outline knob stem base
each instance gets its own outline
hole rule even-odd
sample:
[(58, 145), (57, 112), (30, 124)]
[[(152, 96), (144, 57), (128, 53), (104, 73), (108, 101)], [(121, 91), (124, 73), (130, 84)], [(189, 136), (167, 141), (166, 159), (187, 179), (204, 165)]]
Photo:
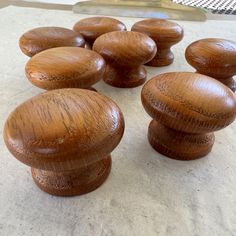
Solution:
[(163, 49), (157, 48), (157, 52), (154, 58), (146, 64), (147, 66), (158, 67), (167, 66), (173, 63), (174, 59), (174, 56), (170, 49)]
[(214, 143), (214, 133), (198, 134), (194, 134), (181, 132), (167, 127), (161, 124), (154, 120), (152, 120), (149, 126), (148, 133), (148, 138), (151, 145), (155, 150), (164, 155), (170, 158), (180, 160), (192, 160), (200, 158), (206, 156), (211, 150)]
[(94, 41), (88, 42), (90, 41), (86, 41), (85, 46), (86, 49), (91, 49), (92, 50), (93, 45)]
[(60, 196), (71, 196), (84, 194), (94, 190), (97, 188), (105, 181), (109, 174), (111, 169), (111, 157), (110, 155), (105, 158), (88, 166), (76, 170), (70, 171), (48, 171), (32, 168), (31, 167), (32, 176), (37, 186), (42, 190), (50, 194)]
[(145, 70), (144, 66), (140, 66), (132, 68), (127, 68), (115, 67), (109, 64), (107, 64), (106, 69), (104, 76), (104, 81), (108, 84), (115, 87), (123, 88), (127, 88), (136, 87), (141, 85), (145, 82), (146, 78), (146, 68)]

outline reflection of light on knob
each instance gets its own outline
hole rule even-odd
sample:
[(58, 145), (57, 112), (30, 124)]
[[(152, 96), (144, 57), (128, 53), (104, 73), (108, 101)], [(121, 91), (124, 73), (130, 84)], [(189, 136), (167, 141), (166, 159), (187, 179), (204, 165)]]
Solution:
[(198, 90), (199, 95), (202, 94), (205, 96), (206, 95), (215, 96), (213, 97), (219, 98), (219, 96), (225, 97), (225, 89), (224, 91), (220, 85), (219, 87), (219, 82), (214, 79), (210, 77), (204, 76), (204, 78), (201, 77), (203, 76), (199, 74), (199, 78), (195, 80), (193, 80), (191, 88), (192, 87), (194, 87), (194, 89)]
[(235, 99), (234, 101), (231, 97), (230, 99), (228, 96), (226, 100), (224, 100), (225, 104), (227, 104), (228, 107), (231, 108), (235, 107)]
[(104, 66), (104, 61), (100, 59), (102, 58), (96, 58), (95, 61), (96, 66), (97, 70), (101, 70)]
[(120, 120), (120, 113), (112, 109), (111, 109), (107, 112), (107, 116), (110, 117), (112, 117), (112, 129), (111, 133), (116, 131), (118, 127), (119, 127), (121, 123), (119, 122)]

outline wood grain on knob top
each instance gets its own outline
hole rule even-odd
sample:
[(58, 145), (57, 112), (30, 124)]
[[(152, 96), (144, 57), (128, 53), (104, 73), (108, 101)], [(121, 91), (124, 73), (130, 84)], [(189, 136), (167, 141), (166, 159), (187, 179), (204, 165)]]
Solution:
[(65, 46), (84, 47), (85, 45), (85, 41), (83, 37), (79, 33), (72, 30), (60, 27), (39, 27), (41, 28), (36, 28), (31, 30), (27, 32), (22, 35), (19, 41), (19, 45), (23, 53), (30, 57), (31, 57), (40, 52), (47, 49), (52, 48)]
[[(74, 89), (61, 89), (43, 93), (30, 99), (18, 107), (11, 113), (6, 122), (4, 130), (4, 139), (8, 148), (15, 157), (19, 160), (33, 168), (34, 178), (37, 184), (44, 190), (50, 193), (58, 195), (73, 195), (91, 191), (90, 187), (97, 181), (101, 184), (101, 178), (106, 177), (110, 169), (110, 159), (109, 155), (118, 144), (123, 134), (124, 128), (124, 122), (122, 113), (116, 104), (110, 99), (100, 94), (88, 90)], [(61, 186), (60, 180), (55, 180), (59, 175), (61, 179), (66, 178), (66, 186)], [(87, 184), (87, 190), (82, 188), (82, 184)], [(46, 182), (45, 175), (50, 179)], [(85, 183), (88, 179), (93, 182)], [(68, 176), (69, 172), (73, 176)], [(88, 172), (83, 174), (82, 172)]]
[(143, 84), (146, 78), (146, 71), (142, 65), (151, 60), (154, 56), (156, 52), (156, 47), (155, 43), (151, 38), (144, 34), (136, 32), (130, 32), (126, 31), (120, 32), (116, 31), (105, 34), (101, 36), (94, 42), (93, 49), (95, 51), (102, 55), (105, 60), (107, 64), (105, 76), (104, 80), (111, 85), (118, 87), (134, 87)]
[(199, 158), (209, 153), (214, 142), (214, 136), (211, 132), (224, 128), (234, 121), (236, 114), (236, 97), (227, 87), (210, 77), (196, 73), (186, 72), (174, 72), (159, 75), (147, 82), (142, 89), (142, 102), (145, 109), (150, 116), (154, 119), (149, 126), (149, 141), (154, 148), (165, 155), (177, 159), (183, 159), (187, 160)]
[(188, 63), (194, 67), (199, 73), (207, 75), (212, 77), (218, 80), (226, 85), (234, 91), (236, 90), (236, 84), (232, 77), (236, 74), (236, 42), (231, 41), (229, 40), (213, 38), (205, 38), (207, 39), (202, 39), (194, 42), (190, 44), (187, 48), (185, 52), (185, 56)]
[(223, 128), (228, 125), (234, 120), (236, 113), (236, 103), (234, 94), (228, 89), (210, 77), (190, 72), (181, 72), (177, 73), (173, 72), (159, 75), (155, 77), (144, 85), (142, 92), (142, 97), (145, 107), (151, 116), (155, 119), (160, 119), (163, 124), (180, 131), (194, 133), (211, 132)]
[(157, 53), (155, 57), (151, 61), (147, 63), (147, 65), (152, 66), (164, 66), (168, 65), (172, 63), (174, 59), (174, 55), (173, 54), (170, 50), (171, 46), (172, 46), (182, 40), (183, 36), (183, 30), (181, 26), (176, 23), (167, 20), (161, 19), (148, 19), (137, 22), (133, 25), (131, 30), (134, 31), (140, 32), (146, 34), (154, 40), (157, 45)]
[(84, 48), (72, 47), (59, 47), (57, 48), (49, 49), (38, 54), (31, 58), (26, 65), (25, 69), (26, 75), (30, 82), (39, 87), (48, 90), (60, 88), (70, 88), (74, 87), (81, 88), (89, 88), (101, 79), (104, 73), (105, 69), (105, 62), (103, 58), (97, 53), (93, 51)]
[(126, 26), (121, 22), (120, 21), (113, 18), (107, 17), (88, 17), (90, 18), (86, 18), (79, 21), (74, 25), (73, 30), (80, 33), (90, 45), (91, 47), (96, 38), (97, 38), (103, 34), (114, 31), (126, 31)]

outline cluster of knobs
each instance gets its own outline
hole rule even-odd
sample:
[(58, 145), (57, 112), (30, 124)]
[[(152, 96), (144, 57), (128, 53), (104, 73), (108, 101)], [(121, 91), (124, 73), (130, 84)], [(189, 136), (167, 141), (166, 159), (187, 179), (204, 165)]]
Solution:
[[(22, 35), (19, 44), (23, 53), (31, 57), (25, 67), (26, 76), (32, 84), (47, 91), (28, 100), (19, 106), (9, 115), (4, 128), (4, 140), (9, 150), (17, 159), (31, 167), (32, 176), (36, 184), (44, 191), (54, 195), (67, 196), (83, 194), (95, 189), (103, 183), (109, 174), (111, 167), (111, 153), (121, 140), (124, 130), (124, 119), (121, 111), (115, 102), (95, 90), (92, 86), (101, 79), (113, 87), (128, 88), (139, 86), (145, 83), (146, 75), (145, 65), (157, 67), (170, 65), (175, 60), (170, 48), (175, 44), (181, 41), (183, 37), (183, 28), (172, 21), (157, 19), (148, 19), (135, 23), (129, 32), (123, 23), (115, 19), (106, 17), (92, 17), (81, 20), (74, 25), (73, 30), (57, 27), (42, 27), (31, 30)], [(232, 91), (236, 91), (236, 85), (233, 77), (236, 73), (236, 43), (228, 40), (210, 38), (197, 41), (189, 45), (185, 51), (186, 61), (196, 69), (196, 73), (192, 72), (173, 72), (158, 75), (151, 79), (143, 86), (141, 94), (142, 104), (149, 115), (153, 118), (148, 128), (148, 139), (153, 148), (159, 152), (171, 158), (182, 160), (192, 160), (205, 156), (210, 152), (214, 142), (214, 131), (224, 128), (234, 121), (236, 114), (236, 97)]]

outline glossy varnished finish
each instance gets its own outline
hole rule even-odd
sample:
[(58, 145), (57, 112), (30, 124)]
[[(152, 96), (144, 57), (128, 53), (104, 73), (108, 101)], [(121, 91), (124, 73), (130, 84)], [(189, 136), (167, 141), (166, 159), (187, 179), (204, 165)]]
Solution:
[(99, 81), (103, 76), (105, 69), (105, 62), (103, 58), (97, 53), (88, 49), (72, 47), (59, 47), (57, 48), (49, 49), (38, 54), (31, 58), (26, 65), (25, 71), (26, 75), (30, 82), (39, 87), (47, 90), (63, 88), (81, 88), (90, 89), (92, 85)]
[(106, 62), (106, 71), (104, 75), (104, 81), (109, 84), (116, 87), (121, 87), (125, 88), (138, 86), (144, 83), (146, 79), (146, 70), (142, 65), (146, 63), (151, 60), (154, 56), (156, 52), (156, 47), (155, 43), (151, 38), (144, 34), (136, 32), (126, 32), (128, 31), (118, 32), (119, 31), (105, 34), (101, 36), (94, 42), (93, 49), (95, 51), (102, 55)]
[(69, 29), (58, 27), (39, 27), (41, 28), (36, 28), (31, 30), (27, 32), (22, 35), (19, 41), (19, 45), (23, 53), (30, 57), (31, 57), (40, 52), (50, 48), (60, 47), (67, 46), (80, 47), (84, 47), (85, 45), (85, 41), (83, 37), (79, 33)]
[(32, 167), (32, 176), (39, 187), (43, 190), (51, 194), (67, 196), (81, 194), (91, 191), (99, 186), (106, 178), (110, 172), (111, 164), (110, 154), (120, 141), (122, 137), (124, 129), (124, 122), (122, 113), (116, 104), (110, 99), (102, 95), (92, 91), (79, 89), (61, 89), (46, 92), (30, 99), (18, 107), (11, 113), (6, 122), (4, 129), (4, 139), (7, 146), (11, 153), (20, 161)]
[(193, 160), (205, 156), (210, 152), (214, 142), (214, 131), (219, 130), (227, 126), (234, 121), (236, 114), (236, 97), (230, 89), (214, 79), (210, 77), (196, 73), (186, 72), (173, 73), (160, 74), (147, 82), (143, 87), (141, 96), (143, 105), (147, 112), (153, 119), (149, 126), (148, 136), (150, 144), (159, 152), (171, 158), (183, 160)]
[(90, 17), (81, 20), (76, 23), (73, 28), (75, 32), (79, 32), (85, 39), (88, 44), (89, 47), (92, 47), (93, 44), (96, 39), (103, 34), (114, 31), (126, 31), (126, 26), (121, 22), (120, 21), (113, 18), (107, 17)]
[(136, 23), (132, 26), (132, 31), (135, 31), (140, 32), (146, 34), (154, 40), (157, 46), (157, 52), (155, 56), (151, 61), (147, 63), (147, 65), (152, 66), (166, 66), (172, 63), (174, 59), (174, 56), (170, 49), (173, 45), (179, 42), (183, 37), (183, 30), (181, 26), (176, 23), (167, 20), (161, 19), (146, 19), (148, 20), (143, 20)]
[(185, 54), (186, 59), (190, 65), (192, 65), (199, 73), (207, 75), (212, 77), (218, 80), (223, 83), (234, 91), (236, 90), (236, 83), (233, 78), (234, 75), (236, 75), (236, 42), (231, 41), (229, 40), (213, 38), (208, 38), (206, 39), (202, 39), (194, 42), (187, 47)]

